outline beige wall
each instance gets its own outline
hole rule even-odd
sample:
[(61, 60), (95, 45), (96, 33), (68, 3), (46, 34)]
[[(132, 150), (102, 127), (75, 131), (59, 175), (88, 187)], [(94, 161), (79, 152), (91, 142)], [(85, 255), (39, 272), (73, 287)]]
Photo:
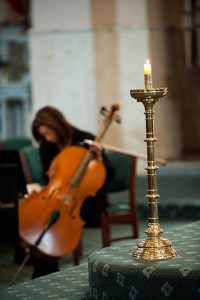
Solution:
[[(168, 86), (172, 73), (171, 67), (173, 62), (168, 43), (172, 35), (164, 28), (169, 25), (162, 21), (164, 1), (160, 0), (155, 1), (135, 0), (75, 0), (71, 1), (61, 0), (32, 0), (32, 15), (33, 25), (29, 34), (30, 42), (32, 82), (33, 114), (40, 107), (47, 104), (55, 105), (63, 110), (71, 121), (83, 128), (95, 133), (103, 120), (98, 113), (100, 106), (104, 105), (109, 108), (112, 103), (118, 101), (121, 106), (119, 113), (123, 119), (121, 125), (113, 124), (105, 137), (105, 142), (112, 145), (144, 154), (146, 153), (146, 144), (142, 141), (145, 137), (145, 124), (144, 109), (142, 105), (130, 97), (130, 89), (143, 88), (143, 65), (148, 57), (152, 63), (154, 87)], [(156, 153), (162, 158), (179, 159), (182, 148), (180, 133), (179, 115), (173, 91), (169, 91), (168, 96), (156, 105), (156, 136), (158, 140), (156, 147)], [(138, 166), (138, 172), (143, 173), (146, 162), (140, 160)], [(152, 9), (148, 4), (152, 3)], [(154, 18), (150, 13), (154, 12)]]

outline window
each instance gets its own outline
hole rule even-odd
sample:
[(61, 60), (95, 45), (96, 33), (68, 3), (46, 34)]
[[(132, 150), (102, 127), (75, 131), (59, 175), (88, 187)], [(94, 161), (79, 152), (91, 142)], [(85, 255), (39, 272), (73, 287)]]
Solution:
[(182, 26), (183, 38), (184, 58), (184, 62), (186, 67), (199, 67), (200, 65), (200, 0), (182, 0)]

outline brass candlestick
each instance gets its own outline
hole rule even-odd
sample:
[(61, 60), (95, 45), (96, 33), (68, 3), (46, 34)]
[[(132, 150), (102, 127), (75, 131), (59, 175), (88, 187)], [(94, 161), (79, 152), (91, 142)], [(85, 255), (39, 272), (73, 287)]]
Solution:
[[(143, 240), (139, 242), (137, 251), (133, 253), (132, 257), (138, 259), (155, 260), (174, 258), (179, 254), (172, 248), (172, 245), (170, 241), (164, 238), (159, 237), (164, 231), (160, 227), (158, 220), (158, 202), (157, 200), (159, 196), (157, 193), (157, 183), (156, 178), (157, 174), (156, 171), (158, 168), (155, 164), (155, 158), (154, 151), (155, 147), (154, 144), (157, 140), (154, 136), (154, 104), (167, 94), (167, 88), (163, 88), (155, 89), (152, 88), (148, 89), (145, 83), (145, 89), (141, 89), (131, 90), (130, 93), (131, 97), (136, 99), (138, 102), (142, 102), (144, 106), (145, 110), (146, 120), (146, 139), (144, 140), (147, 144), (147, 166), (145, 169), (147, 170), (148, 186), (148, 195), (145, 197), (148, 197), (149, 211), (149, 221), (148, 228), (144, 231), (147, 235), (147, 239)], [(148, 84), (149, 87), (149, 81)]]

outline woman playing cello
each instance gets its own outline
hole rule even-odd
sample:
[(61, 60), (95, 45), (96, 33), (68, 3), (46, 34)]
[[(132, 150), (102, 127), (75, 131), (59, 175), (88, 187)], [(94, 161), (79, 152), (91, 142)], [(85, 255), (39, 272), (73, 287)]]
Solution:
[[(49, 177), (51, 176), (49, 169), (52, 161), (64, 148), (72, 146), (79, 146), (86, 139), (94, 140), (95, 136), (88, 132), (83, 131), (69, 123), (65, 117), (56, 107), (47, 106), (40, 109), (36, 114), (32, 124), (32, 133), (39, 145), (40, 152), (44, 173), (44, 185), (48, 184)], [(96, 193), (95, 197), (89, 195), (84, 201), (81, 210), (81, 218), (85, 221), (87, 226), (93, 226), (97, 225), (100, 217), (103, 212), (105, 212), (107, 206), (108, 206), (106, 194), (103, 187)], [(42, 261), (33, 257), (34, 265), (34, 273), (33, 278), (39, 277), (58, 270), (57, 260), (52, 262)], [(113, 178), (115, 171), (112, 165), (103, 152), (101, 148), (94, 143), (92, 150), (94, 151), (96, 158), (102, 161), (106, 170), (106, 182)]]

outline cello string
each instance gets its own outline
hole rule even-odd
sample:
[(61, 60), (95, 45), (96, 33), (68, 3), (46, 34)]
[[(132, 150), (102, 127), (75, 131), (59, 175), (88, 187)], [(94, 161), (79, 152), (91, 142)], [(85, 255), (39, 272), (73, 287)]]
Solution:
[(69, 182), (68, 188), (65, 194), (58, 197), (58, 199), (63, 200), (67, 202), (67, 206), (63, 207), (62, 208), (62, 214), (70, 205), (70, 212), (72, 215), (72, 212), (76, 206), (75, 200), (76, 202), (76, 197), (73, 197), (73, 195), (77, 188), (79, 183), (80, 183), (83, 176), (87, 168), (87, 166), (92, 157), (92, 154), (90, 150), (89, 152), (87, 152), (85, 156), (78, 169), (73, 176), (70, 183)]
[[(59, 197), (61, 199), (65, 200), (65, 201), (70, 199), (72, 201), (68, 201), (68, 205), (70, 202), (71, 209), (70, 209), (72, 214), (72, 210), (77, 206), (74, 202), (76, 198), (77, 197), (73, 197), (73, 195), (75, 191), (82, 179), (84, 175), (88, 165), (91, 160), (93, 156), (93, 154), (90, 145), (90, 147), (82, 161), (79, 167), (76, 171), (72, 178), (68, 187), (68, 194), (66, 190), (66, 194)], [(115, 110), (118, 110), (118, 105), (116, 108), (114, 105), (111, 112), (107, 114), (107, 118), (105, 119), (103, 124), (99, 130), (94, 141), (96, 142), (100, 142), (114, 118), (115, 118), (115, 113), (114, 115)]]
[[(90, 146), (89, 150), (85, 156), (79, 168), (75, 173), (71, 181), (73, 182), (69, 185), (77, 187), (81, 180), (91, 159), (93, 155), (93, 154)], [(105, 134), (115, 115), (114, 112), (118, 109), (118, 105), (114, 104), (116, 105), (113, 105), (111, 113), (108, 114), (107, 117), (104, 121), (105, 124), (100, 128), (94, 140), (96, 142), (100, 142), (100, 141), (103, 137)]]

